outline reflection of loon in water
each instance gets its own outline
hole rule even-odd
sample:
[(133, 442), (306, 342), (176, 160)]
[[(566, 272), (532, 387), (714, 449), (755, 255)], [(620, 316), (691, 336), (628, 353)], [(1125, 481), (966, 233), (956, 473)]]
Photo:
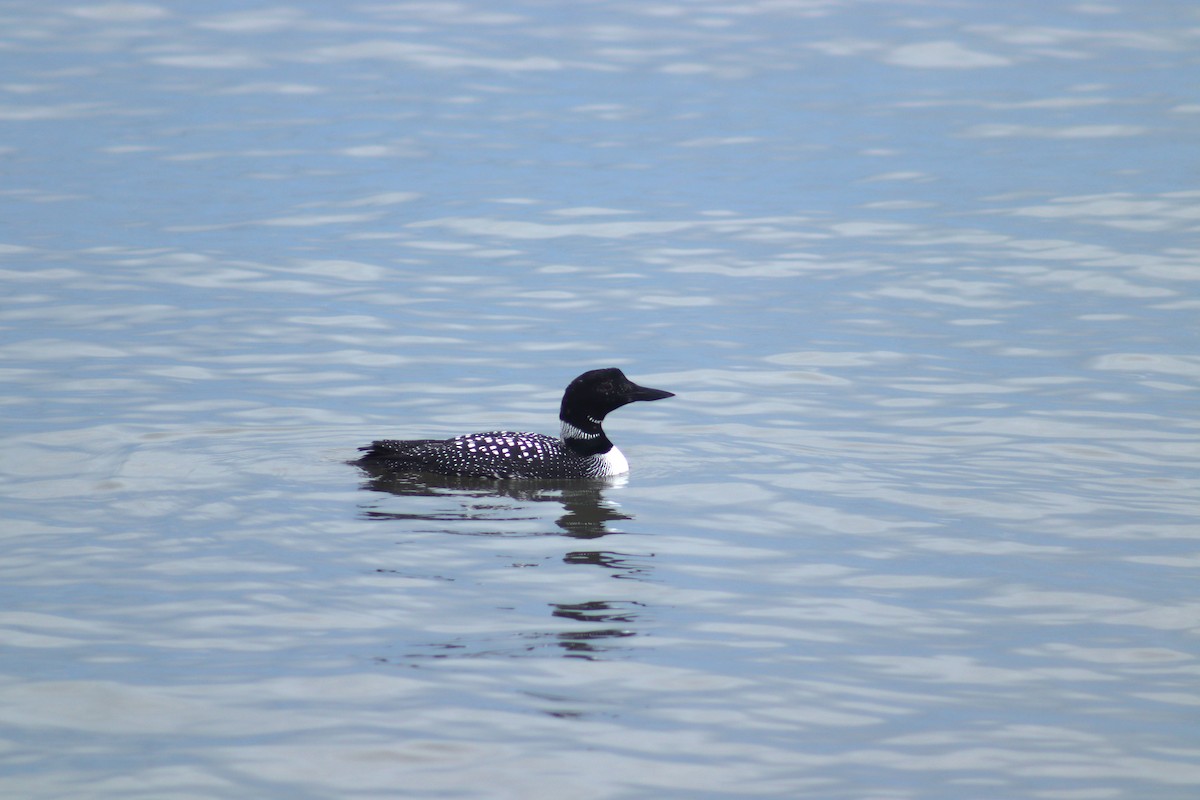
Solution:
[[(438, 510), (403, 512), (369, 508), (362, 513), (370, 519), (436, 523), (449, 534), (457, 526), (480, 521), (521, 521), (541, 519), (532, 504), (559, 502), (565, 511), (554, 523), (570, 539), (594, 540), (618, 532), (607, 525), (634, 519), (602, 496), (605, 490), (625, 483), (624, 478), (522, 483), (498, 483), (494, 480), (431, 475), (384, 474), (371, 478), (362, 488), (412, 498), (441, 498), (460, 507), (454, 511), (441, 504)], [(612, 657), (619, 641), (636, 636), (644, 605), (636, 600), (616, 598), (607, 590), (603, 599), (563, 602), (547, 598), (552, 616), (560, 621), (549, 630), (523, 629), (518, 633), (477, 634), (407, 646), (403, 655), (376, 658), (380, 663), (402, 662), (410, 664), (415, 660), (491, 656), (545, 655), (547, 646), (570, 658)], [(621, 553), (611, 550), (591, 549), (563, 552), (562, 563), (571, 566), (599, 566), (615, 578), (644, 579), (650, 570), (647, 560), (654, 554)], [(378, 573), (405, 575), (404, 570), (379, 568)], [(564, 631), (561, 621), (569, 621), (580, 626)], [(513, 564), (516, 568), (537, 566), (537, 562)], [(455, 578), (438, 575), (439, 580), (451, 581)]]
[(388, 472), (412, 472), (505, 479), (571, 479), (608, 477), (628, 473), (628, 463), (624, 455), (605, 435), (602, 424), (607, 414), (631, 402), (657, 400), (674, 396), (671, 392), (639, 386), (628, 379), (618, 368), (591, 370), (575, 378), (565, 390), (560, 408), (561, 435), (557, 438), (535, 433), (499, 431), (471, 434), (443, 440), (379, 440), (362, 449), (366, 454), (353, 463), (373, 474)]
[[(495, 498), (506, 497), (521, 503), (560, 502), (566, 512), (555, 522), (568, 536), (581, 539), (599, 538), (613, 532), (606, 529), (606, 524), (631, 519), (613, 504), (604, 500), (602, 490), (623, 484), (624, 478), (560, 481), (540, 481), (536, 483), (497, 483), (493, 480), (450, 476), (411, 475), (401, 473), (376, 475), (365, 484), (363, 488), (403, 496), (438, 496), (468, 498)], [(431, 519), (430, 514), (375, 511), (364, 512), (368, 518), (400, 519)], [(435, 518), (444, 520), (452, 518), (443, 513)], [(515, 503), (512, 510), (519, 510)], [(493, 515), (492, 519), (504, 519)]]

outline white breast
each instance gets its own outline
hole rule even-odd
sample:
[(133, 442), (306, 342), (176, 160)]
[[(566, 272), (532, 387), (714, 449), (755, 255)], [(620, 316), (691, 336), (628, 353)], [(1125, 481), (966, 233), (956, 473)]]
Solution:
[(608, 452), (595, 457), (599, 463), (598, 477), (605, 477), (626, 474), (629, 470), (629, 465), (627, 459), (617, 447), (613, 446)]

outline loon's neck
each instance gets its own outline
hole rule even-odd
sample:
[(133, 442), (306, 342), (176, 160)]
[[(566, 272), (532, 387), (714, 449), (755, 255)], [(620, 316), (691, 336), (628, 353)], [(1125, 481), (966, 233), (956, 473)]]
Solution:
[(565, 447), (574, 453), (582, 457), (604, 454), (612, 449), (613, 445), (604, 432), (600, 421), (587, 416), (571, 420), (560, 418), (561, 426), (561, 432), (560, 437)]

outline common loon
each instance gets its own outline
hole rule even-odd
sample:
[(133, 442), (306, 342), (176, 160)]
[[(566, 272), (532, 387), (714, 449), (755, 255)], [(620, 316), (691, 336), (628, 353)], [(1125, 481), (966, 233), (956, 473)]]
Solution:
[(567, 479), (610, 477), (628, 472), (627, 459), (603, 432), (602, 423), (608, 413), (631, 402), (657, 400), (675, 396), (672, 392), (639, 386), (628, 379), (618, 368), (606, 368), (586, 372), (574, 379), (565, 390), (560, 409), (561, 435), (557, 438), (536, 433), (494, 431), (465, 435), (443, 440), (381, 440), (359, 449), (367, 453), (352, 463), (373, 472), (422, 472), (471, 477)]

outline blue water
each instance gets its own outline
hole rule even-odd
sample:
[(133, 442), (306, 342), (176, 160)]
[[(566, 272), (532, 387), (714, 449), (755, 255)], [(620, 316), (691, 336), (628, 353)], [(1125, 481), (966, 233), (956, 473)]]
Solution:
[[(0, 795), (27, 799), (453, 797), (1170, 800), (1195, 797), (1200, 780), (1196, 574), (1200, 564), (1200, 388), (1197, 8), (1187, 3), (827, 2), (275, 4), (0, 3), (0, 406)], [(678, 397), (618, 410), (606, 427), (633, 465), (629, 477), (601, 485), (373, 483), (345, 462), (374, 437), (433, 437), (498, 428), (554, 432), (561, 389), (579, 372), (607, 365)]]

